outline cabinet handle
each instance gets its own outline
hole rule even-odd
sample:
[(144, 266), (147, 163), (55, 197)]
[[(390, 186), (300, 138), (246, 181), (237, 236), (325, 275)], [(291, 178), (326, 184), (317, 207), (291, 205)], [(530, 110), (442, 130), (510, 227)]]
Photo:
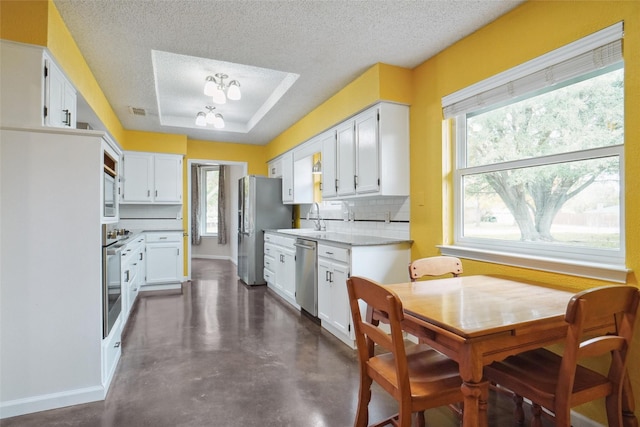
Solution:
[(357, 188), (358, 184), (358, 179), (357, 175), (354, 175), (354, 188)]
[(118, 343), (117, 341), (114, 345), (114, 348), (116, 348), (120, 347), (121, 343), (119, 340)]
[(330, 277), (329, 282), (332, 283), (333, 283), (333, 272), (329, 272), (329, 279)]
[(289, 188), (288, 193), (288, 195), (292, 195), (292, 190), (293, 189)]
[(271, 169), (272, 176), (273, 175), (275, 175), (275, 167)]
[(177, 249), (177, 254), (179, 257), (180, 253), (180, 249)]
[(330, 272), (329, 271), (325, 271), (325, 282), (330, 282), (329, 275)]
[(63, 110), (62, 110), (64, 114), (63, 124), (68, 125), (66, 126), (71, 126), (71, 114), (69, 110), (67, 109)]
[(164, 236), (166, 237), (159, 237), (159, 240), (165, 240), (169, 237)]
[(335, 188), (337, 192), (339, 181), (338, 179), (335, 179)]
[(147, 190), (147, 197), (150, 197), (150, 190)]
[(158, 195), (158, 191), (156, 189), (155, 191), (155, 197), (159, 196)]
[(329, 251), (326, 251), (325, 254), (328, 255), (334, 255), (334, 253)]
[(139, 254), (139, 260), (143, 260), (143, 254), (141, 251)]

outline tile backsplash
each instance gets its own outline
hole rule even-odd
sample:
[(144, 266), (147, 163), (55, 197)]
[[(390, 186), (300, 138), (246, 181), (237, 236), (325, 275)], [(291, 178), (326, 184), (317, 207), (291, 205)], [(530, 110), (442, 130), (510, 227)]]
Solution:
[[(327, 230), (377, 236), (409, 239), (410, 234), (409, 227), (410, 208), (409, 197), (386, 197), (382, 198), (351, 199), (347, 201), (326, 202), (320, 203), (320, 215), (325, 221)], [(306, 219), (312, 204), (302, 204), (300, 208), (300, 228), (313, 228), (315, 213), (311, 214), (310, 220)]]

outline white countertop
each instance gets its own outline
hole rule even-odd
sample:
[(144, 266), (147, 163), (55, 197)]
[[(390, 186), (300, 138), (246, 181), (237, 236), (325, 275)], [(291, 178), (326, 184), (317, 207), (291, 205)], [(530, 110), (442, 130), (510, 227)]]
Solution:
[(352, 246), (374, 246), (406, 243), (411, 244), (413, 241), (409, 239), (383, 237), (368, 235), (363, 235), (346, 233), (329, 231), (317, 231), (310, 229), (274, 229), (264, 231), (313, 240), (321, 242), (342, 244)]

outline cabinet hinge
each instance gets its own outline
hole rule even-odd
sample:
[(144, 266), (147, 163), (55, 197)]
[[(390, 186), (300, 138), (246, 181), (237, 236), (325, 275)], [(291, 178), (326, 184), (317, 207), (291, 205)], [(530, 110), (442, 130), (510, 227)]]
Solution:
[(380, 177), (379, 179), (378, 177), (377, 182), (378, 188), (380, 185)]
[(349, 323), (348, 328), (349, 333), (351, 330), (351, 326)]
[(48, 113), (48, 108), (45, 106), (43, 107), (44, 117), (47, 117)]
[(46, 66), (44, 66), (44, 77), (47, 78), (48, 76), (48, 67)]
[(378, 110), (377, 115), (377, 120), (379, 123), (380, 119), (380, 113)]

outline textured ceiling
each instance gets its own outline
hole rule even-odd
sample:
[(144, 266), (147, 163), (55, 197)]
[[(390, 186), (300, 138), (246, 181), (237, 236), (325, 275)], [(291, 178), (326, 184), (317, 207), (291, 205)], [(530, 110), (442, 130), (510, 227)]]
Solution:
[[(485, 1), (407, 1), (403, 0), (349, 1), (304, 1), (118, 0), (53, 0), (116, 114), (126, 129), (184, 134), (194, 139), (259, 144), (267, 143), (377, 62), (409, 68), (413, 68), (452, 44), (520, 4), (523, 0)], [(233, 131), (233, 126), (223, 131), (162, 125), (159, 116), (160, 101), (173, 105), (172, 115), (195, 118), (194, 106), (183, 99), (185, 91), (165, 85), (157, 96), (153, 59), (153, 50), (202, 59), (210, 59), (300, 75), (292, 86), (248, 132)], [(129, 107), (144, 108), (148, 114), (144, 117), (131, 114)], [(80, 111), (78, 117), (91, 121), (90, 115)], [(246, 105), (255, 111), (260, 106)], [(81, 109), (87, 105), (80, 101)], [(170, 74), (176, 70), (164, 70)]]

